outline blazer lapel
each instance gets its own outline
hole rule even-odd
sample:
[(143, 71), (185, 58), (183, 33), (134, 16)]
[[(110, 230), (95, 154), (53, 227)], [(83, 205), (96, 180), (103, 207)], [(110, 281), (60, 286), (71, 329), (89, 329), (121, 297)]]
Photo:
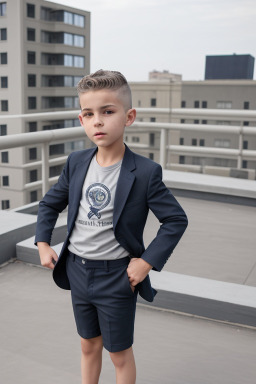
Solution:
[(76, 166), (75, 171), (75, 181), (72, 196), (70, 196), (72, 200), (69, 204), (72, 204), (72, 217), (70, 221), (72, 223), (71, 226), (72, 228), (75, 221), (77, 214), (81, 198), (82, 190), (85, 178), (92, 158), (98, 149), (96, 148), (90, 151), (86, 152), (85, 151), (85, 155), (82, 161)]
[(115, 197), (113, 217), (113, 228), (115, 232), (116, 226), (121, 214), (126, 202), (135, 179), (135, 175), (131, 172), (136, 168), (133, 154), (126, 145), (126, 148), (122, 164), (118, 181), (116, 189), (116, 193)]

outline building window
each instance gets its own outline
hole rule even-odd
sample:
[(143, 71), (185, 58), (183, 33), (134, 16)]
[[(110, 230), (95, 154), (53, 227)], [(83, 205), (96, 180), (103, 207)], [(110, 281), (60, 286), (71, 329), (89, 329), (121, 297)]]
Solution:
[(29, 122), (28, 124), (29, 132), (33, 132), (37, 131), (37, 122)]
[(7, 29), (5, 28), (1, 28), (0, 31), (0, 40), (7, 40)]
[(37, 148), (30, 148), (29, 151), (29, 160), (36, 160), (37, 158)]
[(150, 146), (154, 146), (155, 144), (155, 134), (154, 133), (150, 133), (149, 136), (149, 144)]
[(207, 120), (202, 120), (202, 124), (207, 124)]
[(49, 173), (50, 175), (48, 176), (52, 177), (59, 176), (61, 174), (63, 167), (63, 165), (56, 165), (58, 166), (54, 166), (50, 167)]
[(200, 105), (199, 101), (194, 101), (194, 108), (199, 108), (200, 106)]
[(2, 186), (9, 186), (9, 176), (3, 176), (2, 179)]
[(151, 104), (150, 102), (151, 107), (156, 107), (157, 103), (157, 102), (156, 98), (151, 98)]
[(156, 122), (156, 118), (155, 117), (151, 117), (150, 120), (150, 122)]
[(49, 155), (51, 156), (56, 155), (60, 155), (65, 153), (65, 147), (63, 142), (62, 144), (60, 144), (50, 145), (49, 151)]
[(29, 173), (29, 178), (30, 182), (34, 182), (38, 180), (38, 173), (36, 169), (35, 170), (31, 170)]
[(179, 156), (179, 164), (185, 164), (185, 156)]
[(27, 17), (31, 18), (35, 18), (35, 6), (36, 5), (32, 4), (27, 3)]
[(6, 150), (5, 152), (1, 152), (1, 162), (4, 163), (9, 163), (9, 154)]
[(186, 108), (186, 101), (182, 101), (181, 104), (181, 108)]
[(245, 101), (244, 104), (244, 109), (248, 110), (250, 106), (250, 102), (249, 101)]
[(199, 146), (205, 146), (205, 139), (200, 139), (199, 142)]
[(199, 124), (199, 120), (194, 120), (194, 124)]
[(230, 148), (230, 140), (226, 139), (215, 139), (214, 141), (214, 145), (215, 147)]
[(138, 100), (138, 107), (141, 107), (141, 100)]
[(182, 124), (186, 123), (185, 122), (185, 119), (181, 119), (180, 122)]
[(193, 146), (197, 146), (197, 139), (193, 138), (192, 137), (191, 144)]
[(230, 101), (217, 101), (217, 108), (220, 109), (231, 109), (232, 107), (232, 102)]
[(7, 57), (7, 52), (3, 52), (1, 53), (0, 54), (0, 64), (4, 65), (7, 64), (7, 60), (8, 62)]
[(6, 111), (4, 112), (8, 111), (8, 100), (1, 100), (1, 111)]
[(32, 51), (28, 51), (27, 54), (27, 63), (30, 64), (36, 64), (36, 52)]
[(36, 87), (36, 75), (34, 74), (28, 74), (28, 87)]
[(248, 169), (246, 168), (248, 168), (248, 164), (247, 160), (243, 160), (242, 163), (242, 168)]
[(36, 30), (33, 28), (27, 28), (27, 40), (30, 41), (35, 41), (36, 39)]
[(0, 16), (6, 16), (6, 2), (1, 2), (0, 5)]
[(28, 97), (28, 109), (36, 109), (37, 107), (36, 97)]
[(207, 101), (202, 101), (202, 108), (207, 108)]
[(136, 143), (140, 142), (140, 138), (138, 137), (132, 137), (132, 140), (130, 140), (134, 143)]
[(8, 77), (4, 76), (5, 77), (1, 77), (1, 88), (8, 88)]
[(30, 194), (30, 202), (32, 203), (38, 201), (37, 195), (37, 191), (31, 191)]
[(248, 140), (244, 140), (243, 143), (243, 149), (247, 150), (248, 148)]
[(249, 121), (244, 121), (243, 124), (245, 126), (249, 126)]
[(7, 125), (3, 124), (1, 125), (0, 126), (0, 136), (4, 136), (7, 135)]
[(154, 160), (154, 153), (149, 153), (149, 159)]
[(179, 143), (180, 145), (184, 145), (184, 138), (180, 138), (179, 141)]
[(10, 207), (10, 200), (2, 200), (2, 210), (9, 209)]

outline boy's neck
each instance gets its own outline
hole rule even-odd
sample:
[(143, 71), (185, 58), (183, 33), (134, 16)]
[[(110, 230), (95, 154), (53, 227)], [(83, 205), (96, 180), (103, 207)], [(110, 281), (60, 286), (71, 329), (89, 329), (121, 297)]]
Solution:
[(110, 148), (98, 147), (98, 150), (96, 154), (96, 159), (98, 164), (103, 167), (111, 166), (112, 165), (123, 159), (125, 151), (125, 147), (124, 143), (121, 144), (123, 145), (119, 147), (114, 149), (115, 150), (110, 150)]

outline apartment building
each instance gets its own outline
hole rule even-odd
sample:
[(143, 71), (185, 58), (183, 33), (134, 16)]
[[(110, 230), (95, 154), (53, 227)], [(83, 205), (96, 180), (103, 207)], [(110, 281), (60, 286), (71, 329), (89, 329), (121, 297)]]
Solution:
[[(217, 109), (256, 110), (256, 80), (206, 80), (204, 81), (182, 81), (182, 93), (181, 108), (200, 108)], [(180, 137), (180, 144), (186, 145), (227, 148), (239, 148), (238, 137), (227, 133), (210, 133), (204, 134), (196, 132), (187, 132)], [(192, 164), (196, 165), (235, 168), (237, 164), (235, 160), (216, 158), (209, 159), (185, 156), (180, 156), (179, 161), (180, 164)], [(180, 123), (207, 124), (249, 126), (255, 126), (256, 122), (242, 121), (230, 121), (226, 120), (222, 121), (204, 120), (188, 120), (182, 119)], [(243, 140), (243, 149), (256, 150), (256, 140), (255, 136), (248, 136), (244, 135)], [(242, 165), (242, 169), (256, 169), (256, 161), (251, 161), (243, 160)]]
[[(162, 79), (161, 73), (155, 72), (158, 76), (158, 80), (143, 82), (130, 83), (133, 95), (133, 104), (135, 108), (202, 108), (217, 109), (256, 110), (256, 80), (216, 80), (194, 81), (174, 81), (170, 73), (170, 80)], [(193, 156), (176, 155), (168, 153), (167, 167), (171, 169), (194, 171), (207, 167), (212, 167), (212, 173), (229, 176), (233, 174), (239, 176), (236, 160), (224, 158), (208, 158)], [(192, 146), (200, 146), (220, 148), (239, 148), (238, 136), (227, 133), (207, 133), (200, 132), (194, 131), (173, 131), (168, 135), (166, 144)], [(133, 144), (138, 152), (154, 160), (159, 162), (159, 133), (153, 132), (150, 123), (144, 133), (134, 131), (130, 133), (127, 129), (126, 139), (127, 143)], [(232, 125), (255, 126), (256, 122), (242, 121), (224, 121), (180, 119), (173, 119), (171, 115), (164, 115), (155, 113), (149, 114), (138, 111), (137, 121), (146, 122), (175, 122), (193, 124), (199, 124)], [(249, 178), (255, 178), (256, 161), (243, 160), (240, 175), (247, 178), (246, 171), (251, 173)], [(243, 135), (243, 149), (256, 150), (256, 137)]]
[[(75, 86), (82, 77), (90, 72), (90, 12), (80, 10), (51, 2), (40, 0), (0, 0), (0, 112), (2, 116), (25, 114), (33, 114), (39, 112), (46, 112), (75, 110), (79, 108), (78, 98), (75, 91)], [(39, 200), (42, 194), (41, 186), (24, 188), (27, 183), (31, 183), (41, 179), (41, 165), (29, 167), (29, 164), (40, 160), (40, 152), (39, 147), (34, 146), (22, 149), (11, 149), (0, 153), (0, 165), (1, 209), (13, 208)], [(0, 136), (68, 127), (79, 125), (78, 119), (50, 118), (46, 116), (45, 121), (39, 121), (31, 115), (27, 122), (18, 118), (1, 120), (0, 131)], [(69, 143), (57, 143), (51, 146), (49, 151), (51, 157), (58, 155), (66, 155), (72, 151), (84, 147), (84, 141), (77, 141)], [(53, 177), (59, 174), (64, 164), (59, 164), (50, 168), (50, 176)]]

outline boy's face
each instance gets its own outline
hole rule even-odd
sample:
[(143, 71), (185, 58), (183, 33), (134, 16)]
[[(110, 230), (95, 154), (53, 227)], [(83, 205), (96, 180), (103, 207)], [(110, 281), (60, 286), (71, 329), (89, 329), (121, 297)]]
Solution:
[(118, 91), (113, 91), (104, 89), (102, 90), (91, 90), (84, 93), (80, 94), (81, 113), (79, 115), (79, 119), (81, 124), (84, 128), (88, 138), (98, 146), (98, 148), (103, 147), (111, 149), (117, 148), (123, 146), (123, 137), (125, 126), (129, 126), (134, 122), (136, 115), (136, 111), (133, 109), (126, 109), (126, 103)]

